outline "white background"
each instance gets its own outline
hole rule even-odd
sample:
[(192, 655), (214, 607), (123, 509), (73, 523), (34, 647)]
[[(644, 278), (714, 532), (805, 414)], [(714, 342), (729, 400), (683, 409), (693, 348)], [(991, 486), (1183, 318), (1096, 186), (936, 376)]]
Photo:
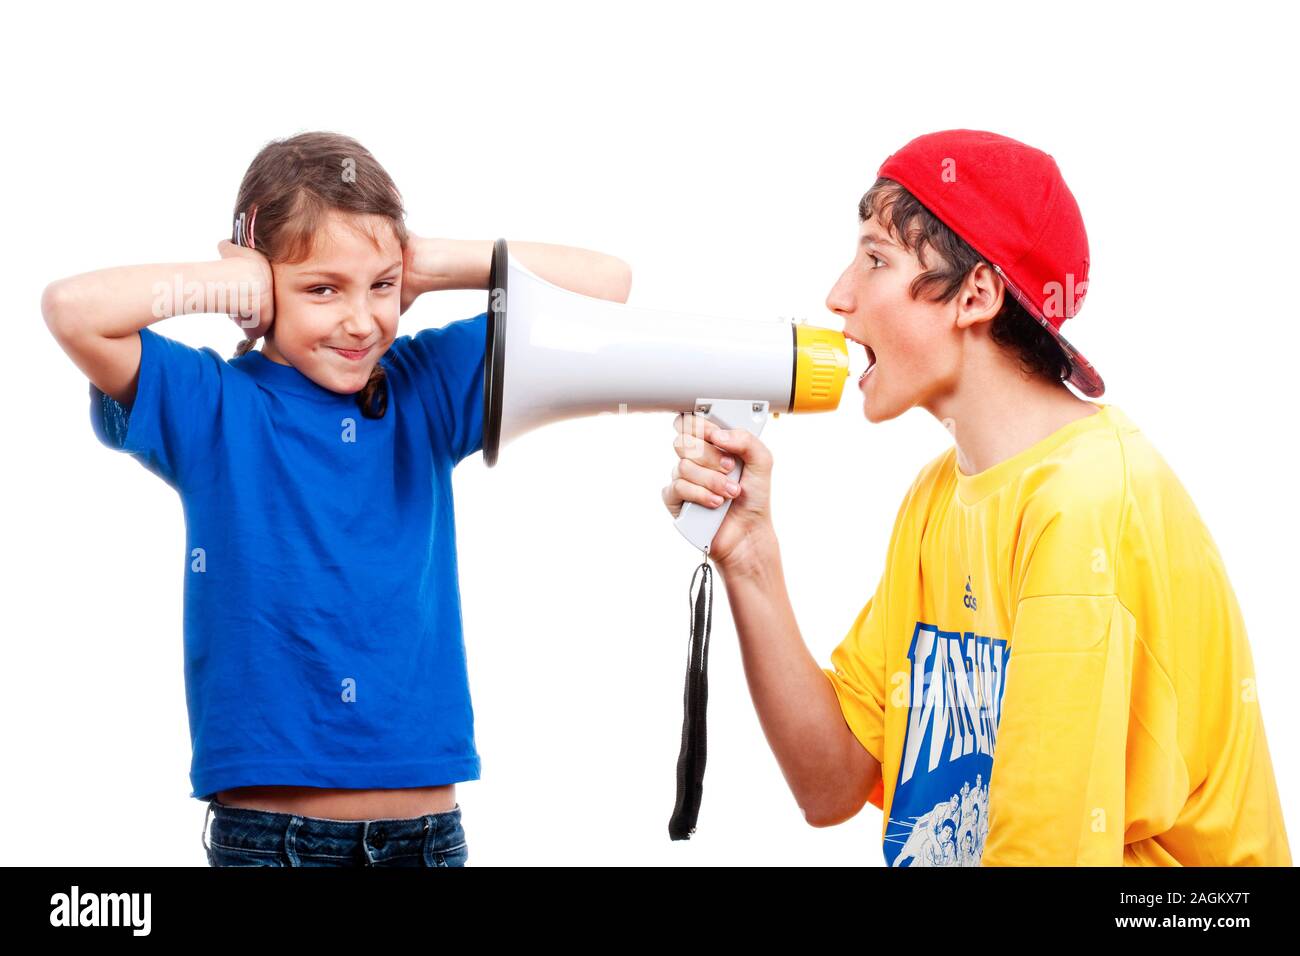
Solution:
[[(1296, 693), (1299, 511), (1294, 465), (1297, 212), (1294, 25), (1277, 21), (1283, 6), (907, 4), (414, 5), (365, 4), (40, 7), (15, 27), (3, 63), (7, 226), (1, 241), (8, 301), (2, 665), (3, 863), (206, 865), (199, 838), (206, 805), (188, 797), (190, 749), (182, 677), (182, 513), (178, 496), (133, 460), (102, 447), (91, 434), (86, 380), (46, 332), (38, 303), (49, 280), (105, 266), (215, 258), (245, 167), (265, 141), (316, 128), (356, 136), (396, 178), (416, 234), (564, 242), (615, 253), (635, 268), (631, 305), (708, 314), (801, 317), (838, 327), (823, 299), (854, 251), (857, 202), (886, 155), (919, 133), (954, 127), (993, 129), (1050, 151), (1076, 194), (1089, 230), (1093, 261), (1086, 307), (1066, 330), (1107, 380), (1106, 395), (1141, 427), (1183, 480), (1220, 547), (1248, 625), (1272, 756), (1292, 827), (1300, 826)], [(462, 597), (482, 778), (457, 787), (473, 864), (880, 864), (880, 812), (870, 805), (845, 825), (818, 830), (804, 824), (752, 711), (724, 593), (719, 585), (711, 655), (707, 778), (698, 834), (690, 842), (669, 841), (685, 672), (688, 582), (699, 556), (677, 535), (658, 497), (675, 459), (669, 414), (572, 420), (520, 438), (490, 471), (475, 454), (454, 475)], [(872, 427), (851, 379), (838, 413), (770, 422), (763, 436), (776, 455), (774, 513), (801, 632), (824, 664), (878, 581), (896, 507), (919, 467), (947, 446), (949, 434), (922, 409)], [(224, 316), (185, 316), (154, 326), (163, 334), (231, 356), (240, 333)], [(486, 293), (454, 292), (425, 296), (402, 319), (404, 333), (481, 312)]]

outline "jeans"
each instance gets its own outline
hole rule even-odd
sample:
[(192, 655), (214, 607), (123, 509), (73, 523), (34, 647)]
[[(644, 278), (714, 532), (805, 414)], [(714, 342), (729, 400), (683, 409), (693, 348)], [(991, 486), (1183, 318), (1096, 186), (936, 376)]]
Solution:
[(407, 818), (390, 818), (366, 820), (340, 820), (227, 806), (214, 799), (209, 800), (204, 822), (203, 843), (210, 866), (413, 867), (444, 867), (465, 866), (468, 854), (459, 803), (450, 811)]

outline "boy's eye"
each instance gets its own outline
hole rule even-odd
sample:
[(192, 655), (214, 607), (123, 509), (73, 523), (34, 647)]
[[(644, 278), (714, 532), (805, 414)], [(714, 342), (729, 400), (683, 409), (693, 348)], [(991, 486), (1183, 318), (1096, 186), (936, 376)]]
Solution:
[(868, 253), (868, 258), (874, 263), (873, 268), (877, 268), (886, 264), (883, 260), (873, 254)]
[(324, 286), (318, 286), (306, 290), (310, 293), (316, 293), (322, 290), (330, 289), (332, 287)]

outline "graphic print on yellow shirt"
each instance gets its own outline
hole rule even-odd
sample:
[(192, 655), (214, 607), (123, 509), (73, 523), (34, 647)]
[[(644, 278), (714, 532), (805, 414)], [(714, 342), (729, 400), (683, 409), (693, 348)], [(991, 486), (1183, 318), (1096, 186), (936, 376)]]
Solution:
[[(910, 674), (909, 699), (919, 702), (908, 710), (901, 765), (884, 838), (886, 859), (892, 866), (978, 865), (988, 830), (988, 791), (1008, 653), (1006, 640), (917, 621), (909, 650)], [(972, 611), (978, 604), (968, 577), (961, 603)]]
[(1182, 484), (1136, 426), (1115, 406), (1091, 402), (1097, 409), (1005, 461), (973, 476), (959, 472), (953, 448), (924, 466), (899, 507), (879, 585), (824, 668), (850, 730), (883, 769), (869, 801), (881, 809), (884, 856), (889, 865), (1291, 865), (1243, 617), (1216, 545)]

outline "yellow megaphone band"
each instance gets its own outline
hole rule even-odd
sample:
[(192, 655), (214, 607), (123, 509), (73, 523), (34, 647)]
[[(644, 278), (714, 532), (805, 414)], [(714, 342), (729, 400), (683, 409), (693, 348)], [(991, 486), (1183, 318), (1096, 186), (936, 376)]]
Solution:
[(791, 411), (796, 412), (830, 411), (837, 408), (849, 366), (848, 352), (845, 337), (841, 332), (802, 324), (795, 324), (795, 373)]

